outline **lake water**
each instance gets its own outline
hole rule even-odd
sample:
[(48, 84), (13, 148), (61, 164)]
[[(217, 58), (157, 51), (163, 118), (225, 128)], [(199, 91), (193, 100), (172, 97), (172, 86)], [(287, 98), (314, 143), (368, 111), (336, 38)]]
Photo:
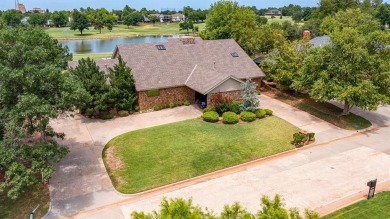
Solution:
[(108, 52), (113, 52), (116, 46), (120, 44), (130, 44), (151, 43), (166, 42), (170, 38), (179, 38), (179, 36), (144, 36), (146, 37), (124, 38), (102, 39), (96, 39), (74, 40), (58, 40), (64, 46), (68, 46), (70, 52), (74, 54), (99, 53)]

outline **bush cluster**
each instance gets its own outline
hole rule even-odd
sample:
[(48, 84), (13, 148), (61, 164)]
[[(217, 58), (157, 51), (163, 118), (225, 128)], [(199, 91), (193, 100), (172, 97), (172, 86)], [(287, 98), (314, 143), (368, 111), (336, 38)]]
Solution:
[(303, 146), (304, 141), (305, 139), (305, 135), (301, 133), (294, 133), (293, 135), (293, 139), (292, 144), (296, 146), (296, 147), (300, 147)]
[(94, 114), (94, 109), (87, 109), (86, 111), (86, 115), (91, 118)]
[(224, 125), (225, 124), (234, 124), (238, 123), (238, 117), (236, 113), (232, 112), (226, 112), (224, 113), (223, 113), (222, 117)]
[(240, 116), (241, 120), (247, 122), (251, 122), (255, 120), (256, 119), (256, 115), (254, 113), (246, 111), (242, 112), (241, 111)]
[(239, 102), (233, 102), (231, 98), (229, 96), (225, 96), (221, 94), (217, 94), (213, 96), (210, 101), (210, 109), (214, 109), (212, 110), (215, 111), (221, 116), (226, 112), (233, 112), (237, 114), (241, 113), (240, 108), (241, 103)]
[(109, 120), (114, 118), (114, 115), (112, 114), (105, 114), (107, 115), (102, 115), (101, 118), (103, 120)]
[(273, 113), (273, 111), (269, 109), (264, 109), (266, 113), (266, 115), (267, 115), (271, 116)]
[(119, 111), (118, 114), (120, 117), (125, 117), (129, 115), (129, 112), (125, 110), (121, 110), (123, 111)]
[(188, 106), (192, 104), (188, 101), (178, 101), (176, 102), (171, 102), (168, 104), (161, 104), (157, 105), (157, 104), (153, 106), (154, 111), (156, 111), (168, 108), (173, 108), (179, 106)]
[(202, 117), (204, 121), (208, 122), (212, 122), (213, 123), (218, 122), (219, 118), (219, 116), (217, 112), (214, 111), (211, 111), (203, 113)]

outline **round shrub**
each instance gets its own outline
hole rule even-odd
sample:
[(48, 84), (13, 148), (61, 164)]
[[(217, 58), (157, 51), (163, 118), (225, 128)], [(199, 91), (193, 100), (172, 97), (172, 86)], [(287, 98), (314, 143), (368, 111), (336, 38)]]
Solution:
[(266, 115), (266, 111), (263, 109), (256, 109), (255, 112), (256, 117), (260, 119), (264, 118)]
[(236, 113), (232, 112), (226, 112), (224, 113), (223, 113), (222, 117), (224, 125), (225, 124), (234, 124), (238, 123), (238, 118)]
[(153, 111), (159, 111), (161, 109), (159, 105), (154, 105), (153, 109), (155, 110)]
[(251, 122), (255, 120), (256, 119), (256, 115), (254, 113), (246, 111), (245, 111), (240, 114), (241, 118), (241, 120), (247, 122)]
[(272, 116), (271, 115), (273, 114), (273, 111), (269, 109), (265, 109), (266, 115)]
[(125, 117), (129, 115), (129, 112), (124, 110), (120, 111), (119, 110), (118, 115), (121, 117)]
[(169, 105), (170, 108), (172, 108), (176, 107), (176, 103), (171, 102)]
[(203, 117), (202, 115), (204, 121), (208, 122), (212, 122), (213, 123), (218, 122), (219, 118), (219, 116), (217, 112), (213, 111), (211, 111), (203, 113)]
[(137, 104), (134, 108), (134, 109), (137, 113), (140, 109), (138, 105)]
[(184, 101), (184, 105), (187, 106), (189, 106), (191, 103), (188, 101)]
[(107, 115), (102, 115), (101, 118), (103, 120), (109, 120), (114, 118), (114, 115), (112, 114), (105, 114)]
[(212, 111), (215, 112), (215, 109), (213, 108), (205, 108), (204, 110), (203, 108), (203, 113)]
[(86, 110), (86, 114), (88, 117), (92, 117), (94, 114), (94, 110), (92, 109), (88, 109)]
[(240, 107), (241, 103), (239, 102), (233, 102), (230, 107), (230, 111), (236, 113), (236, 114), (240, 114), (241, 112)]

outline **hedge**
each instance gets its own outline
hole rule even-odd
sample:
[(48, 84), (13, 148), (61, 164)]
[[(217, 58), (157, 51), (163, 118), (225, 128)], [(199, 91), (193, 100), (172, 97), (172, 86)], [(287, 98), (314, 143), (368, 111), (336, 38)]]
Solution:
[(256, 119), (256, 115), (254, 113), (246, 111), (245, 111), (241, 113), (240, 116), (241, 120), (247, 122), (251, 122), (255, 120)]
[(265, 109), (266, 115), (272, 116), (271, 115), (273, 114), (273, 111), (269, 109)]
[(121, 117), (125, 117), (129, 115), (129, 112), (124, 110), (120, 111), (119, 110), (118, 115)]
[(223, 113), (222, 117), (224, 125), (225, 124), (234, 124), (238, 123), (238, 118), (236, 113), (232, 112), (226, 112), (224, 113)]
[(219, 118), (219, 116), (217, 112), (213, 111), (211, 111), (203, 113), (203, 117), (202, 115), (204, 121), (208, 122), (212, 122), (213, 123), (218, 122)]
[(105, 114), (107, 115), (102, 115), (101, 118), (103, 120), (109, 120), (114, 118), (114, 115), (110, 114)]

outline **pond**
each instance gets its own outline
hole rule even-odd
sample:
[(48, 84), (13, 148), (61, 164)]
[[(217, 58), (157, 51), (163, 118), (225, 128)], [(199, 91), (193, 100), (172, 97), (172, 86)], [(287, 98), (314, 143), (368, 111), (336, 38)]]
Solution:
[(68, 46), (70, 52), (74, 54), (98, 53), (113, 52), (116, 46), (120, 44), (132, 44), (149, 43), (166, 42), (170, 38), (177, 38), (181, 37), (177, 35), (175, 36), (146, 36), (142, 37), (124, 38), (100, 39), (95, 39), (73, 40), (58, 40), (64, 46)]

